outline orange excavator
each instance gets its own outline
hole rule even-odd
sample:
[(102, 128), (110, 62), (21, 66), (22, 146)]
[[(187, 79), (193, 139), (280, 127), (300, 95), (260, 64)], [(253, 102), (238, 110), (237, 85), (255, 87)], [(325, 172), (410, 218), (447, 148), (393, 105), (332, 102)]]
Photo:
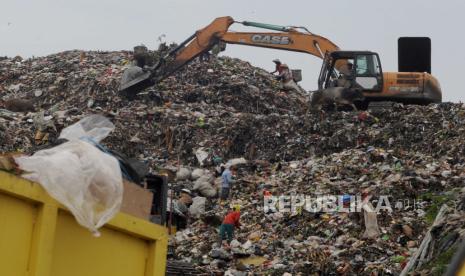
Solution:
[[(347, 88), (353, 87), (362, 88), (365, 99), (363, 105), (374, 102), (399, 102), (409, 104), (425, 104), (441, 102), (442, 94), (439, 83), (436, 78), (431, 75), (431, 43), (429, 38), (407, 37), (399, 39), (399, 72), (383, 72), (378, 54), (370, 51), (350, 51), (342, 50), (335, 44), (326, 38), (312, 33), (304, 27), (292, 26), (281, 26), (247, 21), (239, 22), (235, 21), (230, 17), (219, 17), (204, 28), (199, 30), (179, 45), (171, 50), (153, 66), (145, 66), (136, 70), (124, 72), (119, 93), (129, 96), (133, 96), (144, 89), (158, 83), (195, 58), (221, 44), (235, 44), (276, 49), (306, 53), (324, 59), (318, 79), (318, 86), (319, 90), (343, 85)], [(276, 31), (277, 32), (236, 32), (227, 30), (234, 23)]]

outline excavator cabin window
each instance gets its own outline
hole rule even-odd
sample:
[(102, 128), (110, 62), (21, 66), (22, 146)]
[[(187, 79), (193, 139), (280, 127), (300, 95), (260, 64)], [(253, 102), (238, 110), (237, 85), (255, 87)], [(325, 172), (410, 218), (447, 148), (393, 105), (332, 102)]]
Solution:
[(382, 77), (382, 73), (378, 55), (374, 53), (368, 54), (362, 54), (356, 55), (355, 60), (355, 83), (365, 90), (377, 91), (381, 90), (383, 80)]

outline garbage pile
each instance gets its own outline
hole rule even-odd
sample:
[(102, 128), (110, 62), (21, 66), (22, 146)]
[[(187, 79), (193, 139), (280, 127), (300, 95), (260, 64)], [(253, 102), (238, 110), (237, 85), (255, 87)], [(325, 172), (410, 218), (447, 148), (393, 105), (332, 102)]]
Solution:
[[(305, 97), (301, 95), (279, 93), (278, 84), (268, 73), (245, 62), (225, 57), (206, 63), (195, 62), (142, 95), (132, 102), (122, 98), (117, 93), (122, 72), (130, 62), (128, 52), (92, 52), (70, 51), (49, 56), (25, 60), (13, 58), (0, 61), (0, 94), (5, 102), (4, 109), (10, 103), (8, 110), (2, 109), (2, 119), (8, 126), (9, 132), (1, 131), (5, 141), (2, 145), (1, 151), (28, 151), (38, 144), (48, 143), (54, 139), (62, 128), (90, 113), (98, 113), (114, 119), (117, 129), (124, 130), (109, 137), (115, 147), (129, 155), (150, 159), (153, 155), (167, 158), (183, 151), (184, 157), (189, 154), (188, 148), (196, 142), (188, 143), (189, 138), (201, 132), (197, 140), (201, 140), (220, 125), (236, 125), (244, 114), (292, 114), (296, 112), (304, 113), (305, 107)], [(16, 106), (23, 106), (27, 103), (35, 108), (21, 113), (8, 111), (16, 111)], [(186, 140), (185, 146), (180, 146), (182, 140)]]
[[(175, 157), (193, 165), (196, 161), (193, 152), (200, 147), (207, 147), (212, 154), (226, 159), (241, 156), (251, 159), (261, 159), (273, 162), (297, 160), (311, 156), (319, 156), (347, 149), (369, 145), (391, 149), (408, 147), (416, 151), (426, 151), (435, 156), (446, 154), (459, 158), (464, 149), (461, 143), (450, 144), (450, 140), (463, 136), (464, 130), (461, 126), (465, 117), (463, 107), (457, 104), (444, 104), (426, 107), (409, 106), (376, 113), (335, 112), (331, 113), (307, 112), (306, 96), (295, 93), (286, 93), (279, 91), (278, 84), (266, 71), (251, 66), (246, 62), (225, 57), (202, 63), (195, 61), (133, 101), (128, 101), (117, 94), (121, 74), (129, 61), (129, 52), (91, 52), (71, 51), (49, 56), (21, 61), (17, 58), (0, 60), (0, 94), (3, 100), (24, 99), (32, 103), (36, 110), (27, 114), (2, 110), (2, 119), (8, 127), (8, 133), (2, 132), (2, 151), (28, 151), (36, 145), (53, 140), (62, 128), (90, 113), (100, 113), (112, 119), (116, 126), (116, 132), (109, 137), (109, 146), (127, 154), (151, 161), (154, 156), (162, 163)], [(39, 129), (43, 134), (35, 137)]]
[[(465, 177), (464, 164), (456, 163), (446, 157), (437, 159), (422, 153), (372, 148), (365, 149), (352, 149), (322, 157), (282, 163), (278, 166), (261, 162), (248, 164), (239, 170), (239, 183), (233, 192), (233, 201), (243, 205), (241, 222), (244, 226), (236, 232), (236, 239), (232, 242), (230, 251), (218, 248), (217, 227), (213, 227), (207, 218), (214, 214), (220, 218), (224, 217), (225, 208), (217, 205), (209, 210), (187, 230), (177, 233), (172, 242), (176, 248), (176, 253), (179, 258), (207, 267), (209, 271), (216, 270), (223, 271), (228, 269), (238, 275), (249, 270), (275, 275), (305, 273), (311, 272), (329, 274), (337, 272), (343, 275), (398, 275), (418, 248), (442, 204), (450, 204), (449, 219), (444, 220), (440, 228), (435, 230), (437, 240), (432, 255), (441, 255), (444, 251), (456, 249), (463, 237), (465, 226), (459, 222), (464, 213), (454, 207), (465, 199), (463, 184)], [(306, 195), (314, 198), (325, 195), (358, 195), (368, 192), (373, 200), (384, 201), (383, 206), (391, 208), (381, 211), (377, 216), (379, 234), (372, 238), (364, 238), (367, 225), (362, 213), (338, 211), (328, 212), (317, 212), (305, 210), (265, 213), (264, 192), (274, 195)], [(435, 262), (427, 262), (430, 267), (420, 267), (418, 271), (431, 272)], [(256, 262), (254, 266), (247, 264), (251, 259)]]
[[(419, 247), (443, 203), (450, 205), (440, 234), (433, 237), (436, 242), (431, 247), (430, 261), (415, 270), (430, 272), (442, 265), (434, 263), (442, 253), (455, 248), (462, 238), (464, 226), (457, 221), (464, 213), (457, 207), (463, 199), (465, 136), (465, 107), (461, 104), (446, 103), (427, 106), (395, 106), (389, 110), (338, 112), (308, 110), (308, 95), (280, 91), (279, 85), (269, 73), (244, 61), (227, 57), (214, 58), (206, 62), (194, 61), (170, 77), (130, 101), (117, 93), (122, 72), (131, 63), (131, 52), (97, 52), (69, 51), (48, 56), (24, 60), (19, 57), (0, 59), (0, 152), (32, 152), (54, 146), (62, 129), (90, 114), (101, 114), (111, 119), (116, 129), (102, 142), (105, 147), (145, 162), (154, 171), (164, 169), (173, 173), (172, 189), (189, 188), (198, 193), (190, 225), (186, 230), (177, 232), (171, 242), (177, 259), (191, 262), (200, 269), (233, 275), (244, 275), (250, 270), (274, 275), (320, 273), (347, 275), (398, 275)], [(264, 212), (264, 194), (276, 196), (300, 194), (315, 197), (325, 195), (355, 196), (364, 194), (372, 199), (391, 203), (392, 211), (382, 210), (370, 226), (374, 231), (367, 237), (367, 220), (364, 212), (310, 212), (300, 209), (295, 212)], [(218, 204), (219, 180), (214, 177), (215, 166), (234, 159), (238, 169), (238, 181), (232, 189), (232, 201), (243, 206), (241, 219), (244, 226), (236, 231), (236, 236), (229, 249), (218, 247), (218, 228), (230, 202)]]

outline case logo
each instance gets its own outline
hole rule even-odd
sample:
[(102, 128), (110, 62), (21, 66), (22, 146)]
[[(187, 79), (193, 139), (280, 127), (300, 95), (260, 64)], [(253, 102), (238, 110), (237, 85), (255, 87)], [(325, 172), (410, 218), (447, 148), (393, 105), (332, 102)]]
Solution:
[(271, 44), (275, 44), (286, 45), (290, 44), (290, 40), (288, 36), (280, 36), (266, 35), (254, 34), (256, 35), (252, 35), (251, 40), (256, 43)]

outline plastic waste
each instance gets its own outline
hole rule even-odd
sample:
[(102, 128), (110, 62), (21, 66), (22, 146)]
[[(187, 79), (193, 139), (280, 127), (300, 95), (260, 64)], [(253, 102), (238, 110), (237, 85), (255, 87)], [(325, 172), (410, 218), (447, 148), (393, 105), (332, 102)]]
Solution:
[(191, 171), (189, 169), (185, 168), (180, 168), (176, 173), (176, 178), (178, 181), (182, 181), (187, 180), (191, 177)]
[(204, 166), (207, 159), (209, 157), (209, 153), (203, 148), (200, 148), (196, 150), (195, 154), (198, 161), (201, 166)]
[(37, 130), (42, 131), (46, 130), (48, 128), (56, 130), (56, 128), (54, 124), (51, 116), (45, 116), (45, 112), (43, 111), (36, 113), (33, 118), (33, 122), (34, 126)]
[(189, 212), (191, 216), (195, 217), (199, 217), (205, 213), (206, 198), (204, 197), (194, 197), (192, 200), (193, 202), (191, 206), (189, 208)]
[(404, 257), (406, 256), (398, 255), (396, 256), (391, 257), (391, 261), (395, 262), (396, 263), (401, 263), (401, 262), (405, 261), (406, 258)]
[(78, 140), (83, 138), (90, 139), (95, 142), (99, 143), (101, 141), (111, 133), (115, 128), (113, 124), (110, 120), (105, 117), (101, 115), (91, 115), (82, 119), (76, 123), (63, 129), (60, 134), (59, 138), (70, 140)]
[(380, 231), (378, 225), (377, 218), (377, 214), (374, 207), (373, 207), (371, 203), (367, 203), (363, 205), (364, 218), (365, 224), (366, 229), (363, 235), (364, 238), (368, 238), (373, 239), (377, 238), (380, 234)]
[(16, 163), (26, 172), (23, 177), (41, 184), (50, 195), (68, 208), (75, 217), (78, 223), (87, 228), (97, 236), (101, 235), (97, 230), (111, 219), (119, 210), (121, 205), (123, 192), (121, 171), (117, 159), (112, 156), (101, 151), (91, 144), (75, 138), (85, 138), (100, 141), (114, 128), (111, 122), (103, 116), (92, 115), (63, 130), (60, 137), (70, 140), (58, 146), (36, 152), (33, 156), (15, 158)]
[(235, 166), (243, 164), (247, 164), (247, 160), (245, 158), (241, 157), (242, 158), (235, 158), (228, 161), (225, 165), (226, 168), (230, 168), (231, 166)]
[(197, 169), (199, 168), (195, 169), (194, 169), (191, 175), (191, 179), (195, 181), (196, 180), (203, 176), (205, 173), (206, 172), (202, 169)]
[(217, 192), (216, 188), (212, 186), (212, 184), (213, 178), (209, 175), (205, 175), (195, 181), (193, 189), (194, 190), (198, 191), (202, 196), (211, 198), (216, 196)]

